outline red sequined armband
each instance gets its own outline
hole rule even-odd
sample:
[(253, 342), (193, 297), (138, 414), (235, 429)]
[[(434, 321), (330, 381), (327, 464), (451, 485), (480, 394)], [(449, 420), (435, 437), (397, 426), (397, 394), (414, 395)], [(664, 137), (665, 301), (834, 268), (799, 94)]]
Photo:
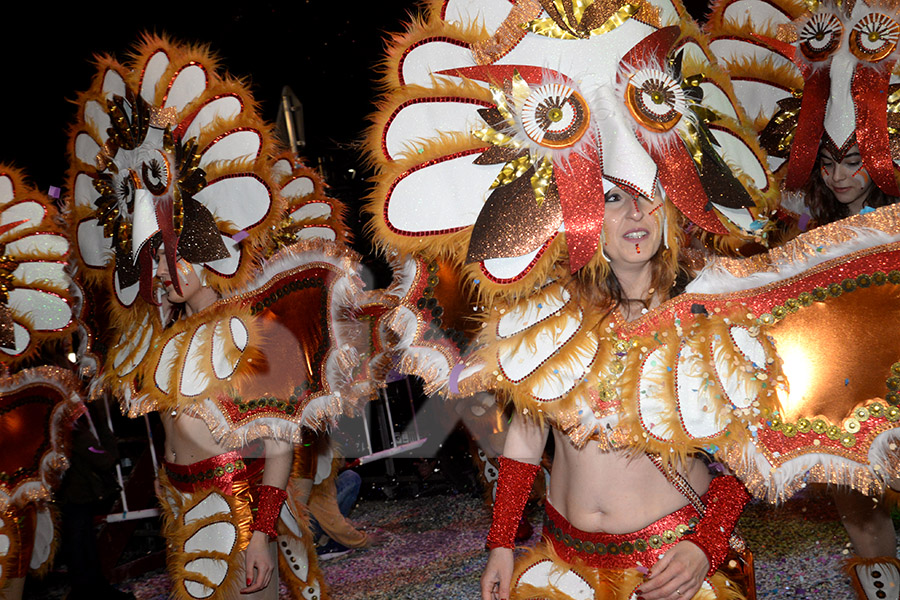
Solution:
[(499, 460), (500, 466), (491, 527), (487, 539), (487, 548), (491, 549), (499, 547), (514, 548), (515, 534), (529, 496), (536, 475), (541, 468), (537, 465), (526, 463), (500, 456)]
[(707, 576), (711, 576), (724, 561), (729, 551), (729, 539), (740, 516), (750, 497), (743, 485), (734, 476), (721, 476), (713, 479), (706, 494), (701, 499), (706, 507), (706, 511), (693, 533), (684, 536), (681, 540), (693, 542), (707, 555), (710, 566)]
[(259, 485), (258, 490), (259, 497), (256, 516), (251, 527), (251, 530), (263, 532), (271, 538), (277, 537), (277, 533), (275, 527), (281, 511), (282, 506), (286, 499), (287, 495), (286, 491), (277, 487), (268, 485)]

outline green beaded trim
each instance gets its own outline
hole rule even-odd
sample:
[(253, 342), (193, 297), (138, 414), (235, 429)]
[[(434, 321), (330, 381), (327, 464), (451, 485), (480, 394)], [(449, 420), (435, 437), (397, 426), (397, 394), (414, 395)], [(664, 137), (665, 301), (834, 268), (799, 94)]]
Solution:
[(644, 552), (649, 549), (660, 549), (663, 545), (674, 543), (686, 534), (691, 533), (699, 522), (697, 517), (688, 520), (688, 524), (679, 524), (673, 529), (667, 530), (658, 535), (653, 535), (646, 539), (638, 538), (617, 544), (613, 543), (606, 544), (599, 542), (583, 541), (563, 532), (561, 528), (548, 521), (545, 525), (545, 531), (568, 547), (572, 548), (577, 552), (585, 554), (608, 555), (612, 556), (621, 555), (630, 555), (636, 552)]
[(854, 278), (848, 278), (839, 283), (833, 283), (825, 287), (818, 286), (810, 292), (803, 292), (796, 297), (785, 300), (784, 304), (774, 306), (771, 311), (760, 316), (759, 320), (761, 324), (770, 325), (782, 319), (789, 314), (795, 313), (802, 307), (809, 307), (815, 302), (823, 302), (830, 298), (836, 298), (846, 292), (852, 292), (859, 288), (867, 288), (874, 284), (879, 286), (887, 283), (900, 284), (900, 271), (893, 270), (886, 274), (881, 271), (877, 271), (871, 275), (861, 274)]
[(811, 433), (827, 436), (830, 440), (840, 441), (845, 448), (853, 448), (857, 442), (855, 435), (861, 428), (861, 424), (871, 417), (878, 418), (882, 417), (891, 422), (897, 422), (900, 418), (900, 407), (892, 405), (885, 405), (879, 402), (874, 402), (866, 406), (855, 409), (853, 415), (843, 421), (843, 427), (829, 423), (826, 419), (819, 418), (813, 419), (801, 418), (795, 423), (785, 422), (776, 414), (769, 422), (770, 429), (774, 431), (781, 431), (785, 437), (793, 437), (800, 433)]
[(273, 396), (265, 396), (245, 401), (242, 396), (235, 396), (231, 398), (232, 402), (242, 414), (252, 410), (263, 409), (276, 410), (288, 415), (294, 415), (298, 409), (297, 404), (303, 399), (312, 391), (312, 387), (309, 382), (305, 381), (295, 387), (292, 393), (287, 400), (281, 400)]
[[(852, 417), (845, 419), (841, 427), (820, 418), (814, 419), (801, 418), (796, 423), (784, 422), (777, 414), (772, 418), (769, 427), (775, 431), (780, 431), (787, 437), (793, 437), (800, 433), (812, 432), (819, 435), (824, 435), (833, 440), (839, 440), (844, 447), (853, 448), (857, 442), (855, 435), (860, 429), (860, 424), (871, 416), (878, 417), (883, 416), (893, 423), (900, 418), (900, 361), (891, 366), (891, 375), (886, 381), (887, 392), (885, 398), (889, 406), (874, 403), (867, 408), (863, 407), (857, 409)], [(900, 271), (894, 269), (888, 273), (877, 271), (870, 275), (862, 273), (855, 278), (848, 278), (840, 282), (814, 288), (811, 292), (803, 292), (795, 299), (790, 297), (781, 305), (774, 306), (771, 311), (760, 316), (758, 320), (760, 324), (771, 325), (804, 307), (808, 307), (817, 302), (822, 302), (862, 288), (867, 288), (874, 284), (880, 286), (887, 283), (900, 284)]]

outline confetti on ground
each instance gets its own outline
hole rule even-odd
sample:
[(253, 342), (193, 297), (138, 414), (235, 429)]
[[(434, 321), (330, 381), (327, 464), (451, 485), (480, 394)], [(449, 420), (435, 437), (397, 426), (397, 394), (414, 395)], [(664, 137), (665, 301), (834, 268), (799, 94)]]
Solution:
[[(428, 598), (447, 600), (473, 600), (479, 597), (479, 578), (486, 561), (484, 539), (489, 523), (488, 512), (480, 498), (460, 494), (388, 500), (364, 500), (359, 503), (352, 516), (356, 525), (383, 530), (386, 540), (380, 547), (357, 550), (321, 564), (333, 600), (422, 600)], [(828, 494), (816, 492), (775, 507), (758, 503), (750, 504), (738, 526), (754, 553), (758, 600), (790, 599), (795, 600), (854, 600), (847, 578), (839, 571), (848, 549), (848, 540)], [(138, 600), (167, 600), (170, 588), (168, 576), (158, 570), (120, 585), (120, 589), (131, 590)], [(64, 598), (65, 589), (48, 589), (44, 586), (39, 594), (26, 592), (26, 598)], [(528, 544), (538, 541), (541, 524), (535, 519), (535, 532)], [(289, 600), (287, 590), (282, 587), (280, 599)]]

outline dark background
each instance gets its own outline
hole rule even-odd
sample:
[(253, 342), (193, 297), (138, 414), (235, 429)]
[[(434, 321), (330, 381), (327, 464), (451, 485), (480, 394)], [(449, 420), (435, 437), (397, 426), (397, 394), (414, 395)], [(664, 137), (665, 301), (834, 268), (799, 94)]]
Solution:
[(376, 95), (377, 66), (390, 33), (401, 31), (419, 4), (410, 0), (298, 0), (291, 2), (252, 1), (240, 3), (181, 2), (154, 3), (72, 2), (53, 9), (43, 2), (16, 2), (15, 9), (21, 16), (5, 20), (0, 42), (3, 58), (0, 91), (0, 161), (20, 167), (41, 190), (64, 185), (66, 132), (75, 117), (75, 97), (89, 86), (94, 72), (93, 55), (109, 53), (123, 59), (142, 32), (166, 33), (175, 41), (209, 44), (229, 72), (248, 81), (266, 119), (275, 121), (283, 86), (290, 86), (303, 104), (307, 145), (303, 155), (309, 164), (321, 166), (334, 195), (349, 205), (351, 225), (362, 238), (358, 209), (367, 190), (366, 173), (358, 146)]

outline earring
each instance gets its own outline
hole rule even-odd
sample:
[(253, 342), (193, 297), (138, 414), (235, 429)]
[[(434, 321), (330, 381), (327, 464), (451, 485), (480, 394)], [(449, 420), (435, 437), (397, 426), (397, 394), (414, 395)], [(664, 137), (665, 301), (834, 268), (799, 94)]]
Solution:
[(662, 223), (662, 236), (664, 248), (669, 249), (668, 236), (668, 220), (666, 217), (665, 213), (661, 213)]
[(604, 249), (605, 241), (605, 232), (601, 232), (599, 243), (599, 247), (601, 255), (607, 262), (610, 262), (610, 258), (608, 256), (605, 252), (605, 247)]

